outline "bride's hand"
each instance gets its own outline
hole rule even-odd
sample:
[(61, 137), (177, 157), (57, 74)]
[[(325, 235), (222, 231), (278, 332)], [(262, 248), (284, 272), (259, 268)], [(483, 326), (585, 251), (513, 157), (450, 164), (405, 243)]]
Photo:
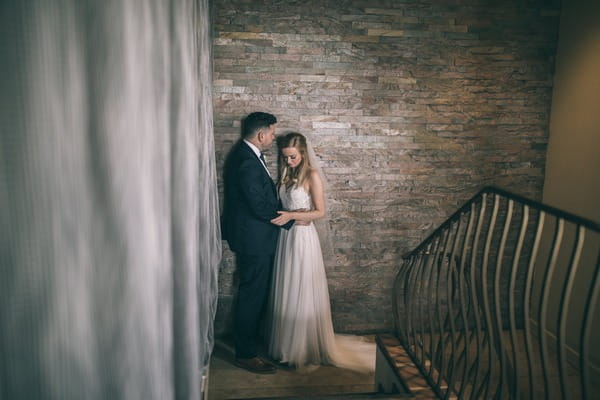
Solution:
[(291, 214), (291, 213), (283, 211), (278, 211), (279, 216), (271, 220), (270, 222), (276, 225), (281, 226), (285, 225), (287, 223), (292, 219)]
[[(305, 221), (297, 219), (296, 218), (295, 224), (297, 225), (306, 226), (310, 225), (311, 222), (309, 221)], [(306, 208), (302, 208), (304, 209), (299, 209), (295, 211), (297, 212), (305, 212), (310, 210)]]

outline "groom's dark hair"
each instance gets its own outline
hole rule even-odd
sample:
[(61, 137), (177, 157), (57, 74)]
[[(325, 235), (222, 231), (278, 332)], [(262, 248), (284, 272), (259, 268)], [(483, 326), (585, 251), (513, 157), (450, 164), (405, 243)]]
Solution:
[(253, 112), (245, 117), (242, 121), (241, 128), (241, 135), (243, 139), (251, 137), (261, 129), (269, 127), (277, 122), (277, 118), (273, 115), (269, 113), (261, 112)]

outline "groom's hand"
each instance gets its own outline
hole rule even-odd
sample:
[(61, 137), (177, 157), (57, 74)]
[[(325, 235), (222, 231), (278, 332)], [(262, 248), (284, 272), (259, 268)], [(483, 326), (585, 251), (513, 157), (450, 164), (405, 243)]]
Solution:
[(284, 211), (278, 211), (279, 216), (271, 220), (270, 222), (276, 225), (281, 226), (282, 226), (286, 224), (291, 220), (292, 220), (291, 213)]

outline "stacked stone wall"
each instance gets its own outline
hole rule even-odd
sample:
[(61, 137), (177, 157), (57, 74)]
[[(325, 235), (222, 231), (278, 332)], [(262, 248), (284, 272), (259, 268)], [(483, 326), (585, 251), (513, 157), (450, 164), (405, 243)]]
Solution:
[[(239, 136), (240, 119), (250, 111), (268, 111), (279, 117), (278, 131), (295, 130), (310, 136), (328, 182), (329, 215), (335, 253), (326, 259), (334, 325), (339, 332), (388, 330), (392, 328), (391, 288), (402, 257), (482, 187), (492, 184), (534, 199), (541, 199), (551, 102), (552, 78), (560, 10), (549, 1), (417, 0), (325, 0), (282, 1), (214, 0), (214, 101), (215, 141), (220, 177), (225, 156)], [(220, 277), (220, 292), (217, 331), (225, 331), (235, 290), (234, 259), (226, 244)], [(268, 157), (271, 171), (276, 175), (275, 150)]]

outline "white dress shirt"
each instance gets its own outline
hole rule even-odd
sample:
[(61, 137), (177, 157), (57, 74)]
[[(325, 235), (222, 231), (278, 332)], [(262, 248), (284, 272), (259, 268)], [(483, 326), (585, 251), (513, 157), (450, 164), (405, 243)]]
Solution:
[(261, 157), (262, 152), (253, 144), (245, 139), (242, 140), (252, 149), (255, 154), (259, 159), (259, 160), (269, 175), (270, 176), (271, 176), (270, 172), (267, 167), (265, 163), (262, 162)]

